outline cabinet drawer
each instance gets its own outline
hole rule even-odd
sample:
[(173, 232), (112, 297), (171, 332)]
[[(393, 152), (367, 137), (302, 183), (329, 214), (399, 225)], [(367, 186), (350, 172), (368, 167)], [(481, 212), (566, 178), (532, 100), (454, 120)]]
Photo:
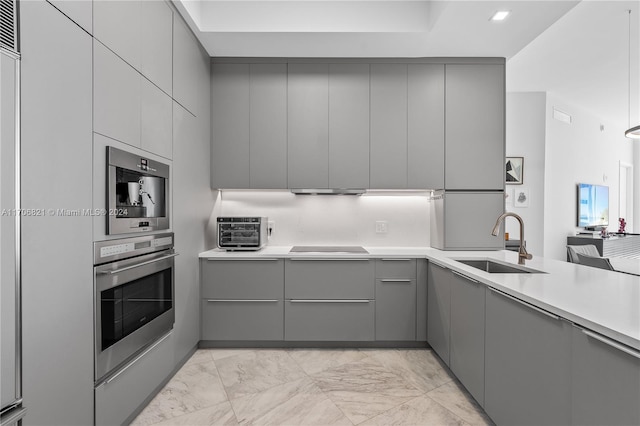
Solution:
[(113, 377), (95, 388), (95, 425), (111, 425), (126, 424), (130, 422), (132, 414), (141, 406), (172, 372), (174, 364), (174, 344), (171, 333), (159, 341), (146, 352), (130, 364), (122, 369), (120, 374)]
[(416, 279), (416, 259), (402, 258), (404, 259), (386, 259), (377, 259), (375, 263), (375, 274), (376, 278), (405, 278)]
[(283, 340), (283, 318), (284, 312), (282, 300), (268, 299), (234, 300), (202, 299), (202, 340)]
[(285, 299), (374, 299), (374, 286), (375, 272), (374, 261), (370, 259), (356, 260), (300, 260), (288, 259), (285, 264)]
[(375, 300), (299, 300), (289, 300), (285, 302), (285, 340), (294, 341), (370, 341), (374, 340), (374, 328)]
[(264, 260), (202, 260), (202, 297), (214, 299), (282, 299), (284, 282), (284, 263), (282, 259), (268, 259)]

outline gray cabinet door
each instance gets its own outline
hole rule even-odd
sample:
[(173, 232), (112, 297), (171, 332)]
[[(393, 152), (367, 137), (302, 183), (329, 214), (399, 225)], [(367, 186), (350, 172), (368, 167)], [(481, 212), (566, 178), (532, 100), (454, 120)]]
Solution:
[(499, 234), (495, 237), (490, 234), (498, 217), (504, 212), (504, 193), (500, 192), (446, 192), (444, 196), (444, 214), (441, 218), (444, 222), (444, 248), (448, 250), (463, 249), (504, 249), (503, 224)]
[(374, 284), (374, 261), (370, 259), (354, 260), (309, 260), (287, 259), (285, 263), (285, 299), (374, 299), (375, 295)]
[(370, 188), (399, 189), (407, 188), (407, 64), (372, 64), (371, 69), (370, 130)]
[(166, 94), (145, 78), (140, 78), (141, 90), (140, 96), (141, 100), (140, 114), (141, 126), (140, 134), (141, 140), (141, 148), (152, 153), (171, 159), (173, 155), (173, 134), (172, 130), (173, 116), (172, 118), (173, 102), (171, 97)]
[(444, 79), (444, 64), (408, 64), (408, 110), (407, 135), (408, 187), (418, 189), (444, 189), (444, 160), (445, 138), (444, 128), (445, 124), (444, 110), (445, 104)]
[(212, 130), (212, 168), (211, 172), (213, 188), (225, 188), (244, 189), (250, 187), (250, 83), (250, 72), (249, 64), (213, 64), (211, 68), (211, 92), (212, 106), (211, 110)]
[(287, 64), (250, 64), (250, 110), (249, 187), (259, 189), (287, 189)]
[(428, 263), (426, 259), (417, 259), (416, 298), (416, 340), (422, 342), (427, 341), (428, 301), (427, 277), (428, 273)]
[(369, 64), (329, 64), (329, 188), (369, 188)]
[(142, 18), (141, 4), (143, 1), (138, 0), (122, 1), (99, 1), (93, 2), (93, 36), (130, 65), (135, 68), (140, 69), (141, 37), (142, 26), (140, 25)]
[(95, 132), (134, 146), (140, 147), (140, 111), (141, 103), (140, 92), (141, 76), (137, 71), (96, 40), (93, 41), (93, 128)]
[(153, 345), (138, 358), (126, 366), (126, 370), (111, 380), (104, 382), (95, 388), (95, 426), (105, 426), (128, 424), (133, 420), (135, 412), (172, 372), (174, 365), (173, 335), (169, 334)]
[(414, 341), (416, 338), (416, 280), (408, 278), (378, 278), (376, 281), (375, 296), (376, 300), (375, 321), (375, 339), (379, 341)]
[[(139, 71), (167, 94), (172, 95), (173, 45), (173, 12), (167, 3), (159, 1), (140, 1), (141, 17), (138, 25), (140, 33), (140, 66)], [(117, 28), (113, 21), (108, 24)]]
[(210, 59), (179, 13), (174, 13), (173, 36), (173, 98), (198, 118), (209, 113), (210, 98), (202, 95), (202, 89), (210, 79), (209, 68)]
[(445, 189), (503, 189), (505, 178), (505, 76), (504, 65), (482, 64), (447, 64), (446, 68), (445, 147)]
[(218, 340), (229, 341), (252, 340), (258, 341), (273, 340), (284, 340), (284, 330), (283, 326), (284, 316), (283, 300), (271, 299), (236, 300), (202, 299), (202, 340)]
[(452, 279), (452, 272), (447, 268), (445, 268), (433, 262), (429, 262), (427, 284), (428, 295), (427, 299), (428, 303), (427, 314), (427, 340), (429, 344), (442, 360), (445, 364), (449, 365), (450, 361), (450, 324), (451, 290), (450, 283)]
[(572, 381), (572, 423), (578, 425), (640, 425), (640, 353), (632, 349), (592, 332), (573, 327), (572, 334), (572, 361), (571, 365)]
[(374, 341), (374, 323), (375, 301), (371, 300), (286, 300), (285, 305), (285, 340), (294, 341)]
[(571, 423), (571, 325), (558, 317), (497, 292), (489, 288), (486, 293), (485, 368), (485, 411), (496, 424), (543, 425), (566, 425)]
[(201, 263), (202, 267), (202, 297), (217, 299), (282, 299), (284, 291), (284, 259), (254, 260), (242, 260), (202, 259)]
[(451, 281), (450, 365), (451, 370), (480, 405), (484, 405), (484, 395), (485, 317), (485, 285), (478, 282), (454, 271)]
[(288, 64), (288, 188), (327, 188), (329, 184), (328, 171), (328, 98), (329, 85), (328, 78), (328, 64)]

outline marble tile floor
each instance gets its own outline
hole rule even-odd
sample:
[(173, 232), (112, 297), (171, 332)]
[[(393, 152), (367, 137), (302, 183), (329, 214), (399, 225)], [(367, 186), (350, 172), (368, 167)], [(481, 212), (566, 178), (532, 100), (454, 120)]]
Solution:
[(492, 425), (492, 422), (431, 350), (423, 349), (199, 349), (194, 354), (131, 424), (138, 426), (157, 425), (448, 425)]

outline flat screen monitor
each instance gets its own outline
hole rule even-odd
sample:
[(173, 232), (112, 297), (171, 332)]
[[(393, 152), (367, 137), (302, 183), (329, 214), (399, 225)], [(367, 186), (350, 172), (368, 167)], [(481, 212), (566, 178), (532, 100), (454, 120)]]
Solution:
[(577, 226), (580, 227), (597, 229), (609, 225), (609, 189), (607, 186), (579, 183), (577, 196), (578, 200), (578, 209)]

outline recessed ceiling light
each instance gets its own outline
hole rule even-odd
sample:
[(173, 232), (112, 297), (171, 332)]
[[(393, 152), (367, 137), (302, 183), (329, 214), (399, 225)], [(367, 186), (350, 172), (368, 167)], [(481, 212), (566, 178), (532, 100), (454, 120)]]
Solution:
[(495, 21), (501, 21), (505, 19), (510, 13), (510, 11), (497, 11), (491, 18), (490, 20)]

